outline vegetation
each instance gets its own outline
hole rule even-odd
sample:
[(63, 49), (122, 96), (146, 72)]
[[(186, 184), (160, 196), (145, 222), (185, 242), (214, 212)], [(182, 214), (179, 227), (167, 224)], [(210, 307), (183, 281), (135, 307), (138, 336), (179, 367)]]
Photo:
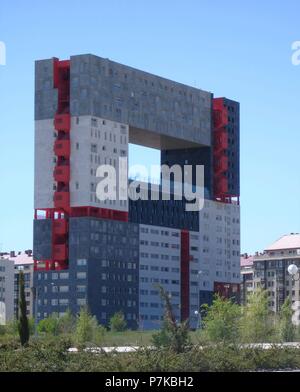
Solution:
[(75, 333), (75, 343), (80, 346), (84, 345), (100, 344), (103, 337), (106, 331), (104, 327), (99, 325), (95, 316), (91, 316), (87, 308), (83, 307), (80, 312), (77, 318)]
[(123, 312), (122, 313), (121, 311), (116, 313), (111, 317), (110, 322), (110, 327), (111, 331), (117, 332), (121, 332), (126, 330), (127, 325)]
[(25, 293), (25, 287), (24, 274), (21, 270), (19, 273), (19, 317), (18, 328), (21, 345), (24, 346), (28, 343), (30, 331), (29, 330), (29, 324), (27, 316), (27, 311)]
[(165, 306), (165, 311), (163, 323), (161, 330), (153, 335), (152, 341), (154, 345), (159, 348), (163, 347), (168, 349), (176, 353), (181, 353), (185, 351), (190, 344), (188, 320), (186, 320), (180, 323), (176, 321), (173, 311), (170, 298), (167, 292), (166, 293), (160, 285), (159, 288), (161, 297), (164, 302)]
[[(291, 324), (291, 304), (288, 299), (282, 307), (278, 319), (267, 310), (265, 292), (259, 291), (249, 298), (249, 303), (242, 308), (231, 301), (215, 296), (212, 305), (203, 307), (202, 330), (189, 331), (187, 322), (181, 323), (176, 322), (173, 312), (170, 297), (160, 288), (165, 307), (164, 321), (160, 331), (134, 331), (124, 330), (124, 324), (119, 322), (124, 318), (119, 314), (113, 316), (109, 330), (98, 324), (97, 320), (90, 314), (87, 308), (82, 308), (76, 319), (69, 310), (62, 318), (55, 313), (38, 324), (38, 337), (30, 339), (21, 350), (18, 329), (20, 321), (13, 320), (8, 325), (0, 327), (0, 371), (132, 371), (238, 371), (278, 369), (300, 369), (300, 349), (293, 347), (286, 347), (277, 342), (294, 341), (300, 338), (300, 331)], [(118, 354), (99, 351), (96, 355), (89, 347), (130, 345), (140, 347), (135, 352)], [(270, 348), (265, 349), (261, 346), (253, 346), (244, 343), (260, 343), (271, 342)], [(67, 351), (71, 346), (80, 349), (75, 353)], [(29, 332), (33, 333), (33, 328), (28, 328)], [(122, 331), (118, 331), (120, 324)]]
[(241, 308), (230, 300), (224, 299), (217, 295), (213, 301), (212, 306), (205, 305), (201, 307), (205, 312), (206, 315), (203, 320), (203, 327), (208, 340), (212, 342), (221, 342), (225, 343), (234, 342), (238, 341), (239, 337), (239, 325), (241, 317)]
[(280, 313), (279, 330), (280, 340), (284, 342), (286, 341), (288, 342), (292, 342), (295, 340), (296, 330), (295, 326), (292, 322), (293, 313), (292, 306), (290, 298), (287, 298), (281, 308)]

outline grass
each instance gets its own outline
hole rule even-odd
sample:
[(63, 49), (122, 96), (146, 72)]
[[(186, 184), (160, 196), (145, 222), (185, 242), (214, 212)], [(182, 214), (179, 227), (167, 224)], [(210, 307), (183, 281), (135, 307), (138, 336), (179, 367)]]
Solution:
[[(132, 331), (128, 330), (123, 332), (113, 332), (109, 331), (103, 336), (102, 346), (148, 346), (152, 344), (152, 336), (156, 331), (152, 330), (144, 331)], [(199, 342), (199, 332), (190, 332), (191, 341), (195, 344)]]

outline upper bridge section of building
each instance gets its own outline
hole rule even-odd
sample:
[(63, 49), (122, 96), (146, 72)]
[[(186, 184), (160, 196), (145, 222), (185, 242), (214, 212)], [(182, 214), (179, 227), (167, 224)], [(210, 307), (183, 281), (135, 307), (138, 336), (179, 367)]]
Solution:
[[(170, 80), (90, 54), (70, 56), (70, 106), (71, 116), (91, 115), (128, 124), (130, 128), (130, 142), (156, 148), (184, 148), (211, 145), (212, 97), (211, 93)], [(53, 65), (54, 59), (36, 61), (35, 76), (35, 120), (54, 118), (57, 108), (57, 91), (53, 85)]]

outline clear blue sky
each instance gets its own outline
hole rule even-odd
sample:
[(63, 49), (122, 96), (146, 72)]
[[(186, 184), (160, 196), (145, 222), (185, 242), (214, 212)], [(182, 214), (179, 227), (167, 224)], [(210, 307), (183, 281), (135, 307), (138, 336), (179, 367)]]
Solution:
[[(0, 130), (1, 134), (0, 165), (0, 242), (3, 250), (31, 248), (32, 244), (33, 196), (33, 139), (34, 131), (33, 114), (34, 60), (56, 56), (64, 60), (73, 54), (92, 53), (184, 83), (214, 92), (216, 96), (226, 96), (241, 102), (241, 206), (242, 252), (260, 250), (283, 234), (300, 231), (300, 66), (291, 65), (291, 43), (300, 39), (300, 0), (275, 1), (205, 0), (156, 0), (64, 1), (2, 0), (0, 4), (0, 40), (5, 42), (7, 50), (7, 66), (0, 66)], [(157, 155), (150, 153), (141, 155), (136, 151), (134, 161), (155, 161)]]

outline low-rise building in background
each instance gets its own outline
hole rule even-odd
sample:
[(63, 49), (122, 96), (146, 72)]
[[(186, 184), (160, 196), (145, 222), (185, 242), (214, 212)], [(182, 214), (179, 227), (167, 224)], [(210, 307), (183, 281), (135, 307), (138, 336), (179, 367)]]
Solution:
[(25, 292), (28, 317), (31, 317), (33, 313), (33, 296), (32, 292), (33, 280), (33, 265), (32, 250), (17, 253), (13, 251), (9, 253), (1, 253), (0, 256), (0, 324), (6, 324), (11, 320), (18, 317), (19, 297), (19, 277), (20, 271), (23, 271), (25, 282)]
[[(269, 309), (275, 313), (278, 313), (285, 300), (289, 297), (293, 305), (294, 310), (299, 310), (300, 289), (299, 278), (293, 279), (288, 272), (288, 265), (295, 264), (299, 269), (300, 265), (300, 233), (292, 233), (283, 236), (265, 249), (262, 253), (256, 252), (254, 256), (242, 255), (241, 260), (241, 267), (242, 285), (241, 290), (243, 303), (246, 303), (247, 295), (254, 290), (261, 288), (268, 291), (269, 301)], [(300, 320), (299, 315), (296, 319)]]

